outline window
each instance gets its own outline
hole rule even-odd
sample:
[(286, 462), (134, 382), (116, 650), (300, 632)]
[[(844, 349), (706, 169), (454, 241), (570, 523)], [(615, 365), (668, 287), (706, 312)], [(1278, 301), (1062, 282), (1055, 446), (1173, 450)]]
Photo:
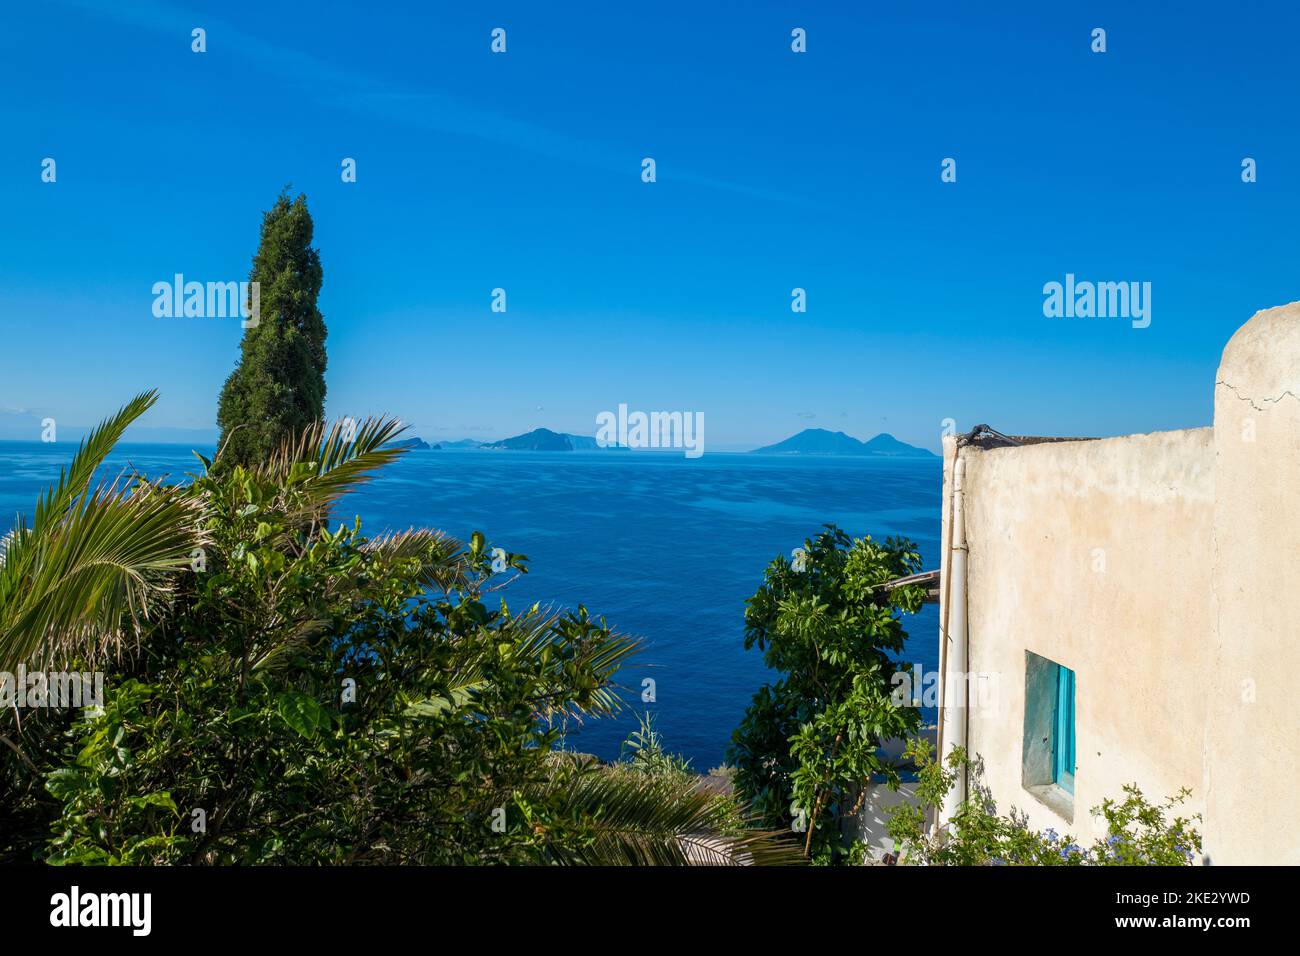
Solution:
[(1053, 741), (1053, 782), (1072, 795), (1074, 791), (1075, 743), (1075, 720), (1074, 716), (1075, 674), (1071, 669), (1056, 665), (1057, 699)]
[(1075, 706), (1076, 682), (1074, 671), (1037, 654), (1026, 652), (1026, 669), (1022, 781), (1025, 789), (1067, 820), (1072, 820), (1076, 756)]

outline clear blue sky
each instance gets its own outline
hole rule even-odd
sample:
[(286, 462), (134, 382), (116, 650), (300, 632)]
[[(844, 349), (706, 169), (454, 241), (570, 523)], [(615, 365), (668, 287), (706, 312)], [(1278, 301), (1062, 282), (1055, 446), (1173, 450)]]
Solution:
[[(866, 437), (881, 431), (936, 449), (942, 418), (1030, 434), (1111, 434), (1209, 424), (1214, 372), (1226, 338), (1257, 309), (1300, 298), (1295, 4), (849, 2), (352, 4), (100, 2), (10, 4), (0, 42), (0, 86), (5, 90), (0, 155), (0, 314), (3, 318), (0, 437), (25, 436), (32, 416), (88, 425), (147, 386), (163, 392), (149, 426), (211, 431), (219, 388), (236, 360), (240, 328), (232, 319), (155, 319), (150, 286), (179, 272), (197, 281), (246, 279), (262, 213), (285, 183), (308, 195), (326, 279), (320, 301), (329, 329), (328, 414), (396, 413), (425, 438), (501, 437), (541, 425), (590, 435), (602, 409), (704, 411), (709, 448), (762, 444), (815, 425)], [(1044, 318), (1042, 285), (1070, 272), (1082, 279), (1152, 282), (1152, 322)], [(807, 28), (808, 53), (790, 52), (791, 28)], [(489, 52), (492, 28), (507, 29), (508, 53)], [(358, 183), (340, 182), (341, 158), (357, 159)], [(491, 289), (507, 289), (509, 312), (489, 311)], [(808, 289), (807, 314), (789, 310), (793, 287)], [(1107, 29), (1107, 53), (1090, 52), (1091, 28)], [(1240, 162), (1255, 157), (1260, 181), (1242, 184)], [(942, 158), (958, 160), (958, 182), (940, 182)], [(658, 161), (658, 183), (640, 182), (644, 156)], [(190, 52), (194, 26), (206, 28), (208, 53)], [(41, 183), (41, 159), (57, 159), (57, 183)]]

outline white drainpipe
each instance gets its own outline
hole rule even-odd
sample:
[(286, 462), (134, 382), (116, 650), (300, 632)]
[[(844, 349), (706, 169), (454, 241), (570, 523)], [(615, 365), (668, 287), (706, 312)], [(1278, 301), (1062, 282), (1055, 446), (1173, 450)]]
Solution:
[[(964, 517), (964, 491), (965, 463), (958, 449), (953, 466), (953, 494), (948, 561), (946, 580), (949, 601), (945, 615), (947, 621), (945, 672), (941, 675), (942, 715), (942, 757), (945, 761), (954, 748), (967, 748), (967, 715), (969, 683), (965, 678), (967, 670), (967, 546)], [(966, 797), (966, 775), (964, 770), (958, 774), (953, 786), (945, 798), (939, 821), (941, 825), (951, 820)], [(955, 680), (949, 678), (949, 674), (958, 676)]]

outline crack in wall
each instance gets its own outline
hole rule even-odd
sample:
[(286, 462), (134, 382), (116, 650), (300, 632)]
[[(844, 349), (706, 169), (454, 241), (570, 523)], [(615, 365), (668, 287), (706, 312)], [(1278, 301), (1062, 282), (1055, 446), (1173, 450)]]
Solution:
[[(1242, 395), (1236, 387), (1226, 381), (1218, 380), (1215, 384), (1226, 387), (1236, 395), (1239, 400), (1248, 402), (1255, 411), (1264, 412), (1270, 410), (1257, 404), (1252, 397)], [(1300, 402), (1300, 397), (1288, 389), (1276, 398), (1262, 399), (1265, 403), (1273, 405), (1280, 403), (1284, 398), (1289, 397)]]

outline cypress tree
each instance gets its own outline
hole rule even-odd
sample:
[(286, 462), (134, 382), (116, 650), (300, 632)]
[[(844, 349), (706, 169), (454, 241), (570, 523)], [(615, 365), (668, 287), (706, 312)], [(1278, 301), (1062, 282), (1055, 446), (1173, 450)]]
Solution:
[(258, 325), (245, 329), (239, 362), (222, 388), (218, 412), (222, 460), (231, 464), (250, 464), (265, 460), (287, 436), (324, 417), (326, 350), (326, 327), (316, 304), (323, 278), (318, 251), (312, 247), (313, 225), (304, 194), (291, 201), (283, 191), (270, 211), (264, 213), (260, 243), (249, 278), (260, 285), (260, 317)]

